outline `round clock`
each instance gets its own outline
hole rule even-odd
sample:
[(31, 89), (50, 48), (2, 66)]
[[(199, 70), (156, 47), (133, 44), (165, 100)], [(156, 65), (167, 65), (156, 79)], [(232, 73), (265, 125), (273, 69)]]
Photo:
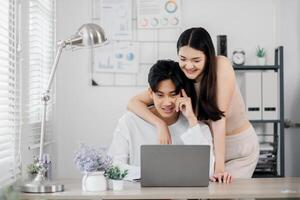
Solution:
[(245, 62), (246, 56), (244, 51), (242, 50), (234, 50), (233, 53), (232, 58), (232, 62), (236, 65), (243, 65)]

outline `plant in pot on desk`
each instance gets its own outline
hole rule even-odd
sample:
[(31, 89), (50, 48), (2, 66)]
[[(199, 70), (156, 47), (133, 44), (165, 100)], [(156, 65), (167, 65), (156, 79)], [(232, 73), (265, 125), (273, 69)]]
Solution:
[(105, 171), (111, 166), (112, 160), (106, 153), (105, 149), (101, 149), (97, 150), (89, 146), (82, 144), (81, 143), (79, 150), (75, 152), (74, 161), (78, 168), (82, 171), (84, 175), (82, 179), (82, 190), (86, 192), (90, 192), (103, 191), (107, 190), (107, 183), (106, 179), (104, 175)]
[(42, 168), (42, 167), (39, 162), (38, 159), (39, 158), (34, 157), (33, 160), (33, 162), (27, 166), (27, 172), (29, 181), (30, 180), (34, 180), (34, 179), (38, 173)]
[(262, 49), (259, 45), (257, 48), (256, 54), (258, 61), (258, 65), (266, 65), (266, 60), (265, 56), (266, 52), (265, 51), (263, 47)]
[(121, 170), (120, 167), (116, 166), (112, 166), (106, 171), (105, 175), (108, 179), (109, 187), (109, 189), (118, 190), (122, 190), (124, 186), (124, 182), (123, 180), (128, 173), (128, 170)]

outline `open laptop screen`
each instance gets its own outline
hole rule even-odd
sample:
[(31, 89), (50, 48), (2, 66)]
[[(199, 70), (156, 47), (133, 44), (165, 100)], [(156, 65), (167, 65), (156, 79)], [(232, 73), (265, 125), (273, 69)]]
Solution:
[(209, 180), (209, 171), (210, 149), (210, 145), (141, 145), (141, 185), (144, 186), (158, 187), (165, 186), (173, 187), (176, 186), (182, 187), (201, 186), (208, 186)]

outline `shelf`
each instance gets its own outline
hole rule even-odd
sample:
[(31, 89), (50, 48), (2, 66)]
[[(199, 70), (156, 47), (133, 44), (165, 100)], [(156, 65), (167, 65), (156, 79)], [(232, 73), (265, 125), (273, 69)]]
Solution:
[(252, 123), (279, 123), (282, 121), (280, 120), (248, 120)]
[(252, 177), (255, 178), (274, 178), (278, 177), (278, 178), (281, 176), (277, 175), (276, 171), (255, 171)]
[(278, 66), (272, 65), (262, 65), (264, 66), (256, 65), (235, 65), (233, 66), (235, 70), (278, 70), (279, 68)]
[[(233, 65), (234, 70), (238, 73), (244, 73), (248, 71), (252, 71), (263, 72), (268, 70), (272, 72), (273, 71), (277, 73), (278, 83), (278, 93), (279, 97), (278, 106), (279, 112), (276, 120), (272, 119), (267, 120), (263, 119), (255, 120), (249, 120), (254, 125), (268, 124), (273, 126), (274, 133), (260, 134), (261, 139), (265, 140), (260, 142), (260, 153), (259, 158), (253, 177), (260, 177), (258, 178), (267, 177), (280, 177), (284, 176), (284, 119), (284, 91), (283, 60), (283, 47), (281, 46), (275, 49), (274, 64), (270, 65)], [(263, 137), (268, 137), (268, 141), (267, 139)]]

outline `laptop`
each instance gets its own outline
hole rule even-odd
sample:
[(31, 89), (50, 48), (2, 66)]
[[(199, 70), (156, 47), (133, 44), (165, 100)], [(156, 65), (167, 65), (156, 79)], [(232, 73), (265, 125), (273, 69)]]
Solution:
[(210, 152), (210, 145), (141, 145), (141, 186), (146, 187), (204, 187), (208, 186), (209, 182), (209, 174)]

